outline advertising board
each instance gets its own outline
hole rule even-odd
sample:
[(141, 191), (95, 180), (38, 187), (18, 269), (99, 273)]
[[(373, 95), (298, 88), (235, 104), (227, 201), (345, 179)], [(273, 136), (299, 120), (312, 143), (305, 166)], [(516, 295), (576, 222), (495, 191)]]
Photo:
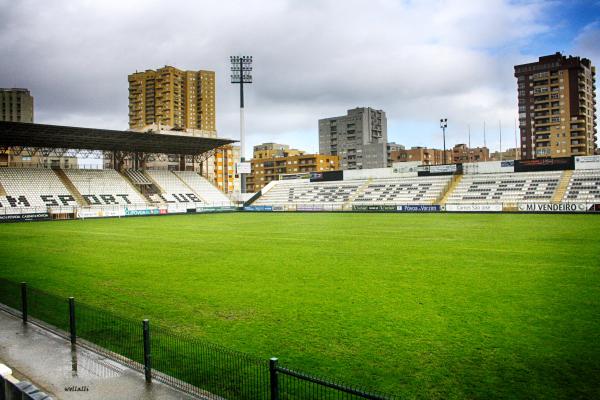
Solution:
[(587, 204), (588, 212), (600, 212), (600, 204)]
[(78, 211), (77, 216), (79, 218), (84, 218), (82, 219), (89, 218), (96, 218), (101, 217), (101, 215), (100, 210), (98, 210), (94, 209), (90, 210), (83, 209)]
[(397, 206), (395, 205), (352, 205), (352, 210), (354, 211), (367, 212), (394, 212), (398, 211)]
[(503, 212), (503, 204), (446, 204), (445, 211), (454, 212)]
[(344, 171), (341, 170), (337, 171), (331, 171), (315, 172), (311, 172), (310, 175), (310, 181), (312, 182), (331, 181), (339, 181), (343, 180), (343, 172)]
[(447, 165), (432, 165), (429, 170), (430, 174), (451, 174), (457, 171), (457, 165), (455, 164), (451, 164)]
[(324, 211), (324, 206), (320, 204), (311, 204), (309, 205), (297, 205), (296, 210), (299, 211), (306, 211), (317, 212)]
[(441, 207), (438, 205), (401, 205), (397, 206), (397, 211), (404, 212), (437, 212), (441, 211)]
[(157, 209), (142, 209), (136, 210), (125, 208), (124, 213), (125, 216), (131, 216), (152, 215), (157, 215), (161, 212)]
[(574, 160), (570, 157), (565, 157), (561, 158), (545, 158), (525, 160), (515, 160), (514, 171), (517, 172), (525, 172), (546, 171), (565, 170), (574, 168)]
[(0, 214), (0, 222), (14, 222), (31, 221), (35, 221), (48, 220), (51, 218), (47, 212), (45, 213), (34, 213), (12, 214)]
[(584, 212), (588, 211), (588, 205), (583, 203), (559, 203), (555, 204), (551, 203), (518, 203), (518, 210), (522, 212)]
[(575, 169), (600, 169), (600, 155), (595, 155), (591, 156), (578, 156), (574, 157)]
[(265, 211), (269, 212), (272, 211), (272, 206), (245, 206), (244, 209), (246, 211)]
[(251, 163), (249, 162), (238, 162), (236, 165), (237, 170), (236, 173), (239, 174), (251, 174)]

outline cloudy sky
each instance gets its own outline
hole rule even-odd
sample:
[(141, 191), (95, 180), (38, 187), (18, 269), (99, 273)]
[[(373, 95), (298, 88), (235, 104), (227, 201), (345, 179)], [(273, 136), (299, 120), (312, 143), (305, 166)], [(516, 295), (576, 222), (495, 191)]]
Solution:
[(35, 122), (125, 130), (128, 126), (127, 75), (137, 70), (154, 69), (168, 64), (183, 69), (209, 69), (217, 72), (217, 121), (219, 136), (239, 139), (239, 89), (229, 83), (229, 55), (252, 55), (254, 59), (254, 82), (247, 90), (246, 117), (249, 146), (272, 140), (310, 151), (318, 151), (317, 119), (344, 114), (349, 107), (370, 106), (387, 112), (389, 140), (408, 146), (423, 145), (441, 147), (440, 117), (449, 119), (448, 143), (466, 142), (470, 125), (473, 146), (483, 144), (482, 125), (487, 122), (488, 147), (498, 148), (498, 125), (502, 121), (503, 143), (513, 145), (516, 110), (516, 81), (512, 74), (514, 64), (536, 61), (538, 56), (558, 51), (590, 58), (595, 65), (600, 66), (600, 1), (408, 0), (300, 0), (154, 1), (0, 0), (0, 87), (26, 87), (35, 95)]

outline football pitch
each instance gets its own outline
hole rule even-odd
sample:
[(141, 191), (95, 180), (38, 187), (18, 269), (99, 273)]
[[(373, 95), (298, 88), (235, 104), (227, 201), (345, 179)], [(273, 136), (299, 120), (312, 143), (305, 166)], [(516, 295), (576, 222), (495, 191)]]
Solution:
[(229, 213), (225, 214), (7, 224), (0, 225), (0, 277), (28, 283), (37, 288), (139, 319), (145, 317), (194, 336), (264, 358), (277, 357), (288, 366), (310, 373), (411, 398), (600, 398), (600, 218), (592, 215), (442, 214)]

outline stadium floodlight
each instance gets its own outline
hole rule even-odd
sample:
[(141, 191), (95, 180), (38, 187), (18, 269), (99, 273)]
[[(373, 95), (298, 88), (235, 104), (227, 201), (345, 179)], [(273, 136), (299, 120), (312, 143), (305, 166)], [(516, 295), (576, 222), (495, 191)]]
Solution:
[[(231, 84), (240, 84), (240, 147), (241, 161), (244, 162), (245, 147), (244, 116), (244, 84), (252, 84), (252, 56), (230, 56), (231, 68)], [(241, 192), (246, 193), (246, 174), (241, 172)]]
[(443, 132), (443, 164), (446, 164), (446, 145), (445, 134), (445, 130), (447, 127), (447, 118), (442, 118), (444, 119), (440, 119), (440, 127), (442, 128)]

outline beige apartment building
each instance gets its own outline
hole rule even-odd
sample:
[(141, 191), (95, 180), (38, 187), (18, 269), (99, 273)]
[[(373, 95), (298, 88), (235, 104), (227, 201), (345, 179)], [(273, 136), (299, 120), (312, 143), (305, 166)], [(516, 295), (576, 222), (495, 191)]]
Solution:
[(589, 155), (593, 155), (597, 148), (596, 104), (595, 93), (595, 68), (589, 59), (571, 56), (567, 57), (558, 52), (552, 55), (540, 57), (537, 62), (514, 66), (518, 87), (518, 99), (521, 152), (523, 159), (550, 158)]
[(265, 143), (260, 145), (254, 146), (253, 157), (251, 161), (251, 173), (247, 178), (247, 192), (255, 192), (261, 189), (273, 180), (279, 180), (281, 175), (305, 175), (311, 172), (318, 172), (336, 170), (340, 169), (339, 156), (312, 154), (305, 154), (304, 150), (290, 149), (288, 145), (284, 145), (275, 143)]
[(488, 161), (490, 158), (489, 148), (485, 147), (470, 148), (465, 144), (457, 144), (451, 149), (446, 151), (446, 156), (444, 159), (444, 151), (439, 149), (434, 149), (423, 147), (413, 147), (410, 149), (399, 149), (391, 152), (390, 157), (393, 162), (419, 162), (423, 165), (432, 165), (451, 164), (473, 162)]
[[(391, 152), (390, 155), (392, 162), (419, 162), (423, 165), (439, 165), (444, 163), (443, 150), (433, 149), (430, 148), (417, 146), (409, 149), (401, 149)], [(446, 159), (449, 163), (451, 159), (451, 150), (446, 150)]]
[(149, 125), (156, 124), (163, 128), (180, 130), (181, 129), (193, 129), (211, 132), (216, 131), (215, 90), (215, 73), (211, 71), (183, 71), (171, 66), (166, 66), (160, 69), (134, 73), (128, 76), (129, 86), (129, 128), (136, 130), (143, 129)]

